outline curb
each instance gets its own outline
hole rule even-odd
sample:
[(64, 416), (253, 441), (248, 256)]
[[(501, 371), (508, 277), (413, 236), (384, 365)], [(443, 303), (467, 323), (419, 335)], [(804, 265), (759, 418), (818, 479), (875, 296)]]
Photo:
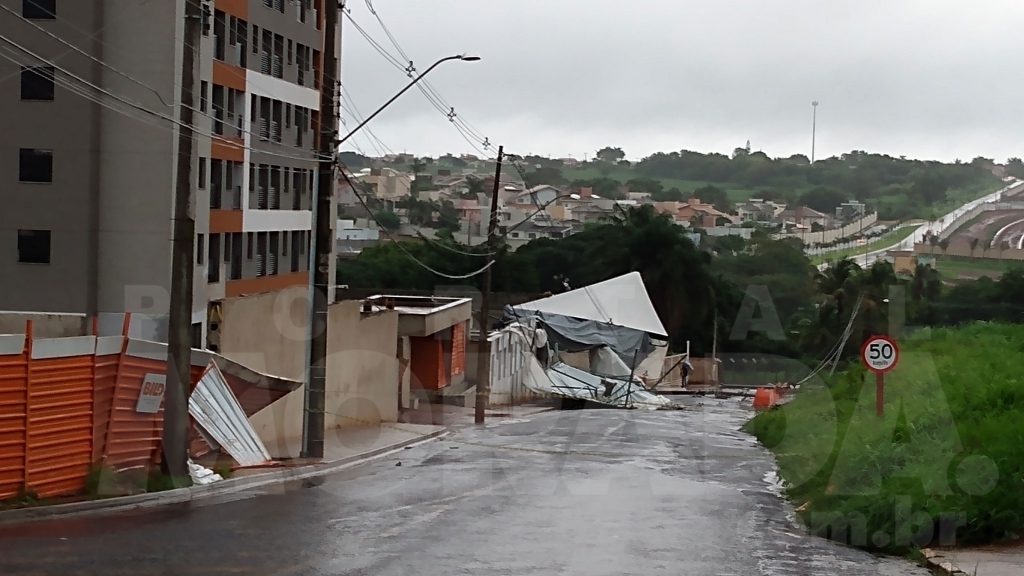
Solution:
[(926, 548), (921, 550), (925, 558), (924, 564), (933, 572), (940, 575), (959, 576), (967, 576), (967, 573), (951, 562), (947, 561), (940, 551)]
[(0, 526), (32, 521), (93, 515), (101, 515), (191, 502), (265, 486), (327, 475), (348, 468), (363, 464), (384, 456), (447, 436), (452, 432), (447, 428), (418, 437), (338, 460), (290, 468), (284, 468), (250, 476), (226, 479), (216, 483), (143, 494), (55, 505), (31, 507), (0, 512)]

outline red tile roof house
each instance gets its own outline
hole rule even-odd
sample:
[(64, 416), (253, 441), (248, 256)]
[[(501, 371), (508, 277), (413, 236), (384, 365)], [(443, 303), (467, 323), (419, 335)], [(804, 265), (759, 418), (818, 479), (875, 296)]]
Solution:
[(685, 203), (679, 202), (659, 202), (654, 205), (659, 212), (670, 214), (677, 223), (685, 223), (690, 226), (706, 228), (716, 227), (723, 218), (732, 224), (735, 220), (734, 216), (717, 210), (713, 205), (704, 203), (698, 198), (690, 198)]

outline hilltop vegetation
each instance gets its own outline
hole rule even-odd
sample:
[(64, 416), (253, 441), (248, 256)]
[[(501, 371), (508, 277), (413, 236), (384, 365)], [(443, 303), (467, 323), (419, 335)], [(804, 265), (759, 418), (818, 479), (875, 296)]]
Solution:
[[(806, 156), (798, 154), (783, 158), (772, 158), (760, 151), (738, 148), (730, 155), (689, 151), (655, 153), (636, 162), (625, 161), (622, 149), (609, 147), (601, 150), (592, 161), (566, 163), (561, 160), (534, 155), (512, 156), (527, 185), (546, 184), (570, 187), (592, 186), (597, 194), (609, 197), (623, 197), (626, 191), (649, 192), (656, 200), (683, 200), (694, 194), (726, 211), (737, 202), (753, 197), (806, 206), (829, 213), (841, 202), (855, 200), (864, 202), (884, 220), (936, 217), (952, 208), (999, 186), (999, 179), (993, 175), (994, 160), (977, 157), (970, 162), (941, 163), (856, 151), (810, 163)], [(493, 162), (466, 160), (448, 154), (437, 159), (408, 157), (394, 165), (411, 171), (414, 164), (427, 173), (435, 173), (440, 169), (460, 170), (470, 168), (489, 173), (493, 168)], [(369, 166), (372, 160), (350, 153), (342, 159), (354, 167)], [(1010, 175), (1024, 172), (1020, 159), (1010, 159), (1003, 169)]]

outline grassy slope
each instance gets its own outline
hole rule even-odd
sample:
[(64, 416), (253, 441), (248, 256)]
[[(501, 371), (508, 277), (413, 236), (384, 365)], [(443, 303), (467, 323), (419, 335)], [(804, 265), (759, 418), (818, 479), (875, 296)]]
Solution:
[[(747, 426), (775, 454), (789, 493), (811, 531), (866, 548), (900, 552), (934, 542), (941, 528), (947, 543), (986, 542), (1024, 532), (1024, 381), (1018, 357), (1024, 346), (1024, 326), (980, 324), (960, 328), (932, 330), (930, 338), (907, 339), (899, 367), (887, 377), (886, 414), (881, 421), (874, 414), (874, 379), (858, 366), (838, 375), (827, 385), (806, 385), (786, 407), (756, 416)], [(959, 527), (951, 519), (960, 516)], [(844, 522), (853, 528), (844, 532)]]
[(1021, 261), (974, 258), (967, 258), (947, 256), (936, 256), (936, 268), (942, 275), (944, 279), (954, 281), (962, 277), (974, 279), (987, 276), (997, 280), (1003, 273), (1012, 268), (1024, 266)]
[[(739, 202), (756, 195), (758, 189), (746, 187), (739, 184), (668, 178), (656, 178), (667, 189), (675, 187), (682, 191), (686, 197), (695, 190), (706, 185), (713, 185), (726, 191), (732, 201)], [(567, 168), (562, 171), (566, 180), (587, 179), (605, 176), (595, 167), (588, 166), (580, 168)], [(616, 166), (607, 173), (607, 177), (616, 179), (623, 183), (631, 179), (644, 176), (635, 172), (630, 168)]]

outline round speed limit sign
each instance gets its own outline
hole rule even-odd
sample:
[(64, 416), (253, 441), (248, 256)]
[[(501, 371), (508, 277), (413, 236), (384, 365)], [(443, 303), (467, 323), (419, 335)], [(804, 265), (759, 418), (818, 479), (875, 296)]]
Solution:
[(876, 335), (868, 338), (861, 347), (861, 357), (862, 361), (869, 370), (878, 373), (883, 373), (889, 371), (897, 364), (899, 357), (899, 349), (897, 344), (892, 338), (882, 335)]

